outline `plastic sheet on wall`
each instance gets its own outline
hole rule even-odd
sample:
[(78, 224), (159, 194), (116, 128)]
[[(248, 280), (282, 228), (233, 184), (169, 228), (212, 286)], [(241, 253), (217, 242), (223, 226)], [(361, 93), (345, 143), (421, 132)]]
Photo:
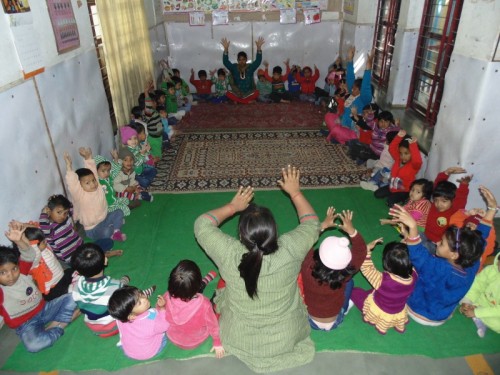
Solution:
[[(9, 221), (15, 219), (26, 221), (38, 218), (40, 212), (50, 195), (63, 192), (62, 186), (53, 155), (33, 81), (29, 80), (8, 90), (0, 93), (0, 101), (5, 109), (2, 121), (4, 125), (0, 134), (0, 141), (2, 145), (2, 173), (4, 181), (0, 194), (2, 205), (0, 212), (0, 229), (5, 230)], [(6, 244), (9, 242), (4, 236), (0, 236), (0, 243)]]
[(187, 24), (175, 23), (166, 24), (167, 36), (173, 67), (180, 69), (182, 77), (187, 80), (191, 67), (196, 71), (200, 69), (210, 70), (222, 67), (222, 47), (219, 41), (224, 37), (231, 41), (229, 52), (230, 61), (236, 61), (236, 56), (239, 51), (245, 51), (251, 60), (255, 53), (255, 46), (254, 41), (260, 36), (264, 37), (263, 58), (269, 62), (271, 67), (275, 65), (283, 65), (283, 61), (290, 57), (290, 63), (302, 66), (307, 65), (313, 66), (317, 65), (321, 73), (320, 83), (326, 74), (326, 69), (335, 59), (338, 54), (341, 28), (340, 22), (324, 22), (310, 27), (302, 23), (294, 24), (286, 24), (259, 22), (252, 23), (247, 22), (231, 23), (226, 26), (214, 27), (210, 25), (191, 27)]
[[(413, 70), (418, 34), (415, 30), (402, 33), (396, 33), (396, 43), (401, 43), (401, 48), (395, 51), (392, 61), (391, 75), (394, 74), (394, 76), (390, 78), (390, 86), (388, 92), (388, 101), (393, 105), (406, 105), (407, 103), (409, 89)], [(398, 41), (399, 37), (403, 40)]]

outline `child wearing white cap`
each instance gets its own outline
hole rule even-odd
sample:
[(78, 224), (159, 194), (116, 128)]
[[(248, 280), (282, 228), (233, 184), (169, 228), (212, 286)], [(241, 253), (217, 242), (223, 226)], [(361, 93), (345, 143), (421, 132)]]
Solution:
[[(310, 326), (317, 330), (329, 331), (338, 327), (342, 322), (350, 307), (349, 302), (354, 283), (352, 278), (359, 270), (366, 255), (367, 247), (363, 238), (354, 227), (352, 223), (353, 212), (348, 210), (335, 215), (333, 207), (329, 207), (326, 217), (321, 226), (322, 230), (332, 227), (336, 227), (348, 234), (352, 243), (352, 251), (349, 247), (350, 240), (345, 237), (328, 237), (323, 240), (318, 251), (310, 250), (303, 262), (299, 279), (303, 287), (304, 301), (308, 309)], [(337, 218), (342, 221), (338, 224), (334, 222)]]

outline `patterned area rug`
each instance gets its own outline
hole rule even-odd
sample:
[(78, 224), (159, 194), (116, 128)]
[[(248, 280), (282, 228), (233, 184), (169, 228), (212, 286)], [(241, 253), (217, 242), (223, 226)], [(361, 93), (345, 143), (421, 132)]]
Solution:
[(247, 132), (184, 134), (177, 137), (172, 146), (158, 166), (158, 175), (149, 190), (159, 192), (233, 191), (240, 186), (252, 186), (258, 189), (275, 189), (277, 180), (281, 177), (281, 168), (289, 164), (297, 166), (301, 169), (301, 183), (304, 188), (325, 188), (355, 186), (359, 184), (361, 178), (367, 171), (365, 167), (358, 166), (346, 155), (346, 146), (326, 144), (325, 137), (316, 131), (271, 131), (267, 132)]
[(300, 102), (294, 102), (290, 103), (270, 104), (257, 103), (246, 105), (201, 103), (193, 107), (191, 112), (183, 119), (179, 126), (180, 129), (185, 132), (220, 131), (234, 130), (238, 131), (253, 130), (265, 130), (269, 129), (284, 130), (296, 130), (301, 129), (315, 130), (319, 128), (324, 119), (324, 112), (319, 109), (321, 108), (310, 103)]

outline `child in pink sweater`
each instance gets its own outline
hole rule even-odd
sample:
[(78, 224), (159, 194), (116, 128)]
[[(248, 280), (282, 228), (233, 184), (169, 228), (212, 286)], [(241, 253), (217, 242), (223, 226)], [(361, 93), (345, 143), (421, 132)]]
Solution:
[(74, 207), (73, 218), (82, 224), (88, 237), (95, 240), (105, 238), (110, 238), (116, 241), (126, 241), (126, 236), (120, 231), (123, 224), (123, 211), (119, 210), (108, 212), (108, 207), (104, 191), (99, 186), (95, 162), (92, 156), (91, 148), (82, 148), (78, 151), (84, 159), (85, 168), (81, 168), (73, 172), (71, 159), (67, 151), (64, 155), (67, 169), (66, 174), (66, 182), (73, 201)]
[(168, 291), (163, 297), (166, 303), (166, 316), (167, 320), (170, 324), (167, 334), (168, 338), (177, 346), (183, 349), (192, 349), (198, 346), (210, 335), (213, 341), (213, 346), (211, 351), (215, 351), (216, 358), (222, 358), (225, 353), (220, 340), (219, 333), (219, 325), (211, 303), (208, 298), (204, 296), (199, 292), (203, 285), (202, 277), (199, 267), (192, 260), (182, 260), (171, 272), (169, 279)]
[(111, 316), (116, 319), (120, 335), (122, 347), (125, 355), (133, 359), (140, 360), (146, 360), (151, 358), (160, 353), (165, 347), (167, 343), (167, 339), (165, 333), (169, 328), (169, 324), (166, 319), (165, 308), (165, 301), (161, 295), (158, 298), (156, 308), (152, 308), (147, 296), (141, 292), (138, 288), (130, 286), (124, 286), (113, 293), (109, 300), (108, 306), (108, 310)]

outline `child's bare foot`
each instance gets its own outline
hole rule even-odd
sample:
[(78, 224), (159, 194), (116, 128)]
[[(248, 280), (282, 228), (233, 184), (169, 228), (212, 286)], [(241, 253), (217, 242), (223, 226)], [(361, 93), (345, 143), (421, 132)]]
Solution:
[(116, 249), (118, 250), (111, 250), (105, 253), (105, 256), (108, 258), (112, 257), (121, 256), (123, 255), (123, 250), (122, 250)]

